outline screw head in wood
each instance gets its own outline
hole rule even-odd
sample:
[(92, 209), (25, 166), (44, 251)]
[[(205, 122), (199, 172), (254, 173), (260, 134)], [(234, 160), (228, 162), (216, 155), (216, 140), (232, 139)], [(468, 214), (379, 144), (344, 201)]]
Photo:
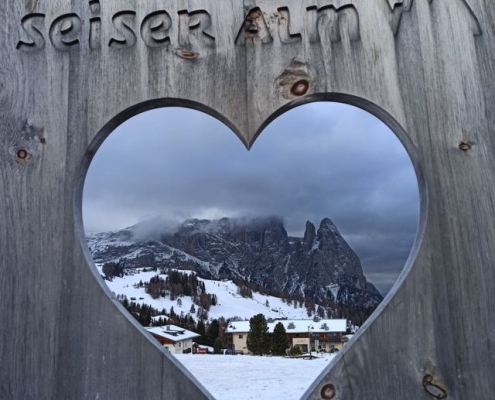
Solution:
[(20, 161), (24, 161), (28, 158), (29, 154), (26, 149), (22, 148), (21, 148), (17, 150), (16, 155), (18, 160)]
[(307, 80), (303, 79), (294, 83), (291, 89), (291, 94), (295, 96), (302, 96), (306, 94), (308, 92), (309, 88), (309, 83)]
[(334, 385), (332, 384), (328, 384), (324, 386), (321, 391), (321, 398), (325, 400), (330, 400), (335, 398), (336, 394), (336, 390)]

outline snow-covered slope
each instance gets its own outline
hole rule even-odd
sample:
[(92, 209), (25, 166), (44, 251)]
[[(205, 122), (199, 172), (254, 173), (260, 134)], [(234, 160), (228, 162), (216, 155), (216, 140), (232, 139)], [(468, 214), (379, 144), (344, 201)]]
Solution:
[[(303, 319), (308, 317), (306, 308), (290, 306), (279, 298), (253, 292), (253, 298), (243, 298), (238, 293), (238, 287), (231, 281), (217, 281), (197, 278), (204, 283), (207, 294), (216, 294), (219, 303), (211, 308), (208, 314), (210, 319), (222, 317), (228, 318), (237, 317), (244, 319), (248, 319), (257, 314), (262, 313), (268, 318), (276, 318)], [(132, 275), (127, 275), (121, 278), (115, 276), (112, 281), (104, 281), (115, 295), (125, 295), (131, 301), (141, 304), (147, 304), (158, 310), (174, 308), (174, 312), (180, 315), (181, 313), (188, 314), (193, 304), (191, 297), (184, 296), (179, 297), (180, 301), (171, 299), (167, 296), (154, 299), (141, 288), (134, 287), (141, 281), (146, 283), (153, 277), (160, 274), (159, 272), (149, 271), (144, 272), (140, 269), (131, 271)], [(102, 274), (101, 265), (97, 265), (98, 270)], [(197, 321), (197, 316), (191, 312), (192, 317)], [(181, 273), (194, 273), (189, 271), (181, 271)], [(164, 279), (167, 275), (161, 275)]]

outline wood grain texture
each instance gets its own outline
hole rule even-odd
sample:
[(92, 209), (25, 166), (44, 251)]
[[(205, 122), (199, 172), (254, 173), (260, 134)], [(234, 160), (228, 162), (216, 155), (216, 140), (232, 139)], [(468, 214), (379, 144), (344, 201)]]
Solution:
[[(433, 377), (429, 384), (444, 389), (449, 399), (492, 399), (495, 386), (495, 267), (494, 157), (495, 151), (495, 46), (495, 3), (490, 0), (244, 0), (119, 1), (7, 0), (0, 5), (0, 317), (4, 324), (0, 331), (0, 399), (204, 399), (212, 397), (129, 318), (95, 273), (83, 235), (81, 212), (82, 189), (87, 168), (98, 147), (117, 125), (138, 113), (155, 107), (180, 105), (208, 112), (228, 125), (249, 148), (269, 122), (292, 107), (311, 101), (340, 101), (362, 107), (387, 123), (404, 143), (417, 170), (422, 203), (420, 231), (410, 259), (397, 284), (352, 345), (347, 347), (306, 393), (305, 399), (321, 399), (324, 385), (334, 384), (337, 399), (433, 399), (424, 384), (425, 374)], [(245, 19), (252, 10), (259, 33), (247, 32)], [(306, 95), (299, 95), (293, 85), (302, 80), (308, 84)], [(165, 9), (148, 24), (143, 24), (148, 14)], [(468, 152), (458, 149), (462, 141), (472, 147)]]

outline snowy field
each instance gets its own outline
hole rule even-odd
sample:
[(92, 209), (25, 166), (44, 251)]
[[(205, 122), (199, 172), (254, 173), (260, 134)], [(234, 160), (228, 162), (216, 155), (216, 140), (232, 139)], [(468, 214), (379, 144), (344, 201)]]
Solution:
[(299, 400), (305, 392), (329, 363), (334, 355), (326, 355), (326, 357), (312, 360), (294, 359), (288, 359), (280, 357), (262, 357), (243, 355), (234, 356), (224, 355), (187, 355), (181, 354), (175, 356), (203, 385), (217, 400), (271, 400), (275, 399), (294, 400)]

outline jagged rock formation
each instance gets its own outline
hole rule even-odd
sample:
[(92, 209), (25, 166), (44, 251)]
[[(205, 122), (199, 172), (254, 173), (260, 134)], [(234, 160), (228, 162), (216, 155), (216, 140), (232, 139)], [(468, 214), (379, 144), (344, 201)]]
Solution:
[(301, 293), (306, 297), (314, 299), (334, 299), (330, 289), (339, 286), (337, 300), (351, 306), (376, 306), (383, 298), (371, 283), (367, 282), (358, 257), (346, 242), (330, 219), (324, 218), (317, 231), (313, 223), (307, 221), (304, 238), (289, 237), (281, 219), (271, 217), (246, 220), (242, 219), (199, 220), (195, 219), (185, 221), (172, 232), (161, 233), (157, 231), (144, 236), (139, 225), (120, 231), (87, 236), (89, 247), (97, 264), (125, 258), (127, 268), (150, 267), (188, 269), (196, 271), (200, 276), (213, 279), (229, 279), (238, 278), (259, 284), (264, 287), (278, 290), (291, 294)]

